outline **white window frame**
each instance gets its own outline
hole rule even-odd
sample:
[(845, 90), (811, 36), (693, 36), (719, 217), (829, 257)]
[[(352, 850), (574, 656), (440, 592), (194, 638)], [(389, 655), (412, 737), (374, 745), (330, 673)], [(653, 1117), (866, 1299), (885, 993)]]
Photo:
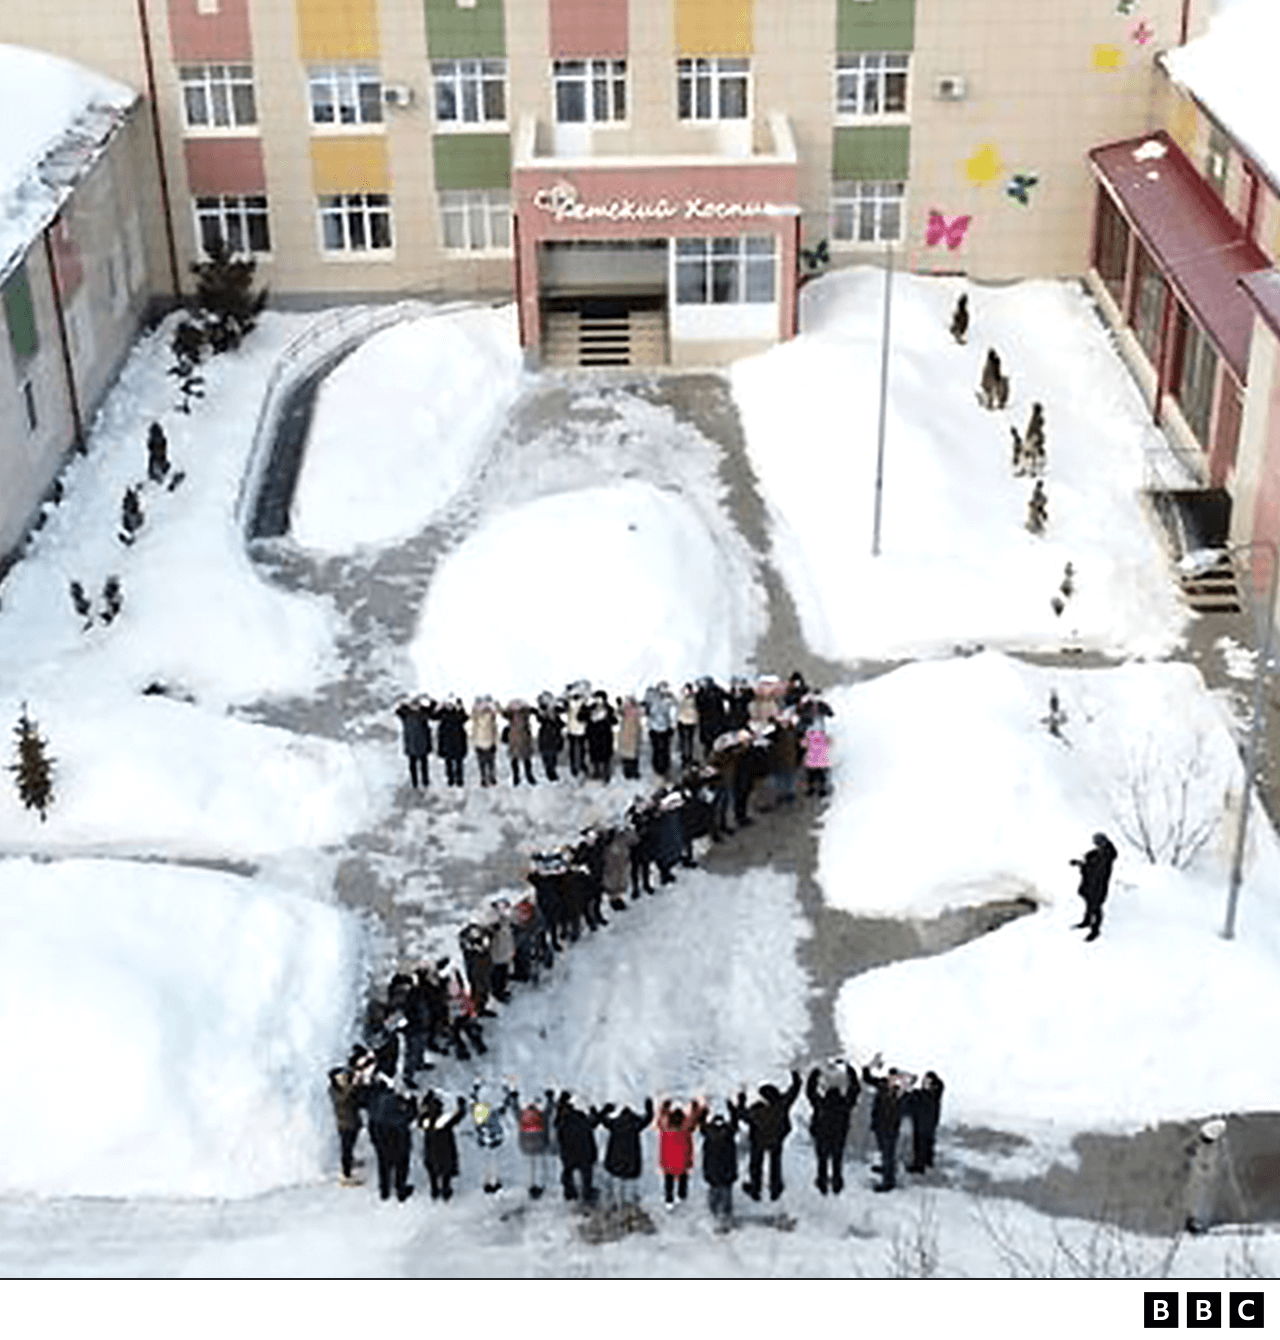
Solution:
[[(626, 60), (621, 58), (583, 58), (558, 60), (552, 62), (553, 115), (557, 125), (625, 125), (629, 116), (629, 104)], [(580, 91), (583, 113), (582, 117), (562, 117), (561, 89)]]
[[(434, 119), (438, 131), (459, 133), (499, 130), (508, 127), (509, 90), (508, 85), (508, 64), (505, 58), (476, 57), (431, 61)], [(494, 108), (490, 101), (496, 89), (501, 108)]]
[[(188, 136), (213, 135), (221, 137), (232, 135), (255, 135), (259, 132), (253, 66), (246, 62), (209, 62), (205, 63), (181, 64), (178, 71), (181, 88), (184, 129)], [(198, 109), (203, 118), (192, 114)]]
[(192, 204), (197, 249), (200, 255), (207, 258), (208, 254), (205, 243), (204, 226), (207, 221), (217, 222), (222, 238), (230, 243), (232, 233), (238, 232), (241, 239), (247, 242), (251, 240), (252, 224), (259, 219), (266, 230), (266, 248), (232, 247), (230, 253), (233, 257), (267, 259), (272, 255), (269, 200), (265, 194), (247, 195), (222, 195), (193, 197)]
[[(779, 289), (777, 273), (778, 249), (776, 235), (770, 234), (743, 234), (726, 237), (676, 237), (673, 252), (672, 294), (674, 303), (689, 306), (777, 303)], [(681, 277), (701, 270), (701, 297), (682, 296)], [(767, 295), (760, 290), (766, 273), (768, 277)], [(716, 296), (729, 290), (733, 296)]]
[(511, 205), (509, 189), (486, 190), (442, 190), (438, 192), (437, 201), (440, 219), (441, 245), (447, 256), (455, 258), (480, 254), (510, 254), (512, 246)]
[[(837, 119), (863, 122), (868, 120), (901, 121), (909, 119), (911, 88), (910, 52), (855, 52), (837, 54), (834, 78), (834, 102)], [(890, 80), (896, 81), (900, 76), (902, 83), (902, 107), (885, 110)]]
[[(681, 57), (677, 62), (676, 115), (682, 123), (702, 123), (750, 121), (752, 114), (752, 83), (750, 61), (748, 57)], [(731, 86), (742, 84), (744, 109), (741, 113), (724, 111), (729, 104), (728, 94)]]
[[(904, 235), (906, 216), (906, 181), (867, 181), (833, 180), (831, 187), (830, 231), (833, 246), (842, 247), (864, 246), (880, 242), (901, 241)], [(891, 228), (886, 225), (896, 216), (896, 226)]]
[[(308, 68), (308, 99), (310, 122), (313, 132), (319, 134), (365, 134), (382, 132), (385, 128), (382, 79), (378, 67), (364, 64), (346, 65), (319, 65)], [(330, 109), (333, 119), (325, 119), (321, 114), (324, 109)]]
[[(317, 228), (319, 249), (324, 259), (360, 261), (394, 259), (395, 245), (393, 200), (389, 193), (381, 192), (323, 194), (317, 197)], [(342, 246), (329, 246), (326, 222), (335, 223), (341, 228)], [(387, 240), (385, 246), (372, 244), (378, 220), (385, 222)], [(362, 234), (365, 245), (353, 245), (353, 239)], [(352, 225), (358, 220), (363, 233)]]

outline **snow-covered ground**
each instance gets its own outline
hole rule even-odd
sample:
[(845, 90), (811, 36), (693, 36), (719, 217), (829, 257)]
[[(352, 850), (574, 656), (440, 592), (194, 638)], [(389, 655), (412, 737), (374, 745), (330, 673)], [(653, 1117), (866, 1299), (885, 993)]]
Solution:
[[(935, 1242), (940, 1273), (1004, 1274), (1014, 1270), (999, 1223), (1043, 1269), (1067, 1273), (1055, 1233), (1083, 1242), (1094, 1230), (940, 1187), (872, 1198), (857, 1149), (845, 1199), (825, 1202), (810, 1188), (804, 1135), (788, 1151), (793, 1234), (758, 1225), (719, 1240), (701, 1204), (661, 1220), (659, 1234), (591, 1248), (556, 1199), (484, 1198), (466, 1141), (461, 1196), (450, 1206), (380, 1207), (371, 1191), (301, 1184), (331, 1175), (337, 1150), (325, 1124), (323, 1071), (343, 1056), (367, 942), (333, 903), (334, 866), (347, 846), (382, 862), (393, 905), (415, 900), (448, 933), (461, 915), (439, 854), (479, 862), (621, 811), (632, 787), (474, 790), (407, 804), (396, 746), (326, 739), (236, 718), (245, 705), (334, 687), (342, 622), (330, 601), (267, 584), (246, 559), (234, 512), (259, 400), (275, 358), (305, 319), (270, 315), (242, 352), (209, 365), (208, 397), (189, 420), (173, 413), (163, 334), (140, 342), (46, 524), (0, 594), (0, 715), (12, 722), (25, 701), (56, 756), (56, 800), (44, 824), (0, 788), (0, 853), (238, 860), (242, 875), (120, 860), (0, 863), (0, 1046), (21, 1060), (28, 1084), (0, 1092), (0, 1131), (8, 1145), (0, 1199), (0, 1273), (918, 1274), (922, 1243)], [(869, 972), (844, 986), (836, 1020), (849, 1053), (938, 1068), (950, 1082), (944, 1119), (999, 1124), (1057, 1155), (1073, 1131), (1276, 1103), (1280, 1071), (1255, 1045), (1274, 1028), (1280, 929), (1268, 891), (1280, 886), (1275, 838), (1256, 826), (1235, 943), (1218, 939), (1226, 837), (1217, 834), (1186, 873), (1146, 864), (1124, 843), (1102, 940), (1080, 944), (1071, 858), (1099, 827), (1118, 837), (1126, 782), (1147, 753), (1177, 767), (1200, 736), (1206, 800), (1239, 783), (1223, 709), (1182, 664), (1050, 671), (991, 654), (914, 665), (833, 693), (837, 789), (822, 832), (819, 878), (829, 901), (850, 910), (916, 917), (1026, 892), (1040, 910), (958, 950)], [(874, 425), (874, 276), (854, 272), (808, 286), (803, 337), (734, 369), (733, 380), (783, 571), (813, 649), (838, 657), (949, 651), (954, 642), (1165, 651), (1183, 617), (1136, 496), (1147, 437), (1133, 392), (1074, 288), (1040, 283), (974, 295), (971, 343), (959, 350), (945, 332), (956, 283), (899, 276), (884, 558), (864, 559), (871, 508), (865, 424)], [(484, 504), (436, 569), (411, 643), (369, 649), (396, 691), (530, 693), (584, 675), (612, 689), (748, 667), (766, 614), (757, 556), (731, 523), (714, 448), (664, 407), (637, 400), (622, 412), (601, 391), (598, 422), (551, 424), (534, 476), (474, 493)], [(794, 875), (764, 868), (737, 881), (691, 872), (572, 949), (538, 990), (523, 990), (495, 1028), (485, 1076), (569, 1085), (593, 1100), (656, 1092), (715, 1096), (808, 1066), (808, 982)], [(295, 522), (316, 551), (377, 547), (437, 518), (484, 474), (503, 413), (529, 388), (501, 314), (468, 312), (385, 333), (364, 373), (354, 354), (320, 406), (328, 448), (305, 469)], [(1041, 541), (1021, 529), (1027, 481), (1009, 479), (1006, 420), (973, 406), (978, 366), (994, 342), (1014, 380), (1014, 421), (1042, 398), (1048, 421), (1050, 531)], [(29, 1093), (56, 1091), (81, 1035), (92, 1044), (94, 1088), (128, 1087), (89, 1138), (57, 1117), (32, 1155)], [(116, 539), (122, 489), (144, 477), (146, 426), (163, 418), (181, 488), (143, 487), (147, 523), (131, 548)], [(74, 578), (95, 596), (112, 573), (124, 584), (121, 617), (83, 632), (66, 590)], [(279, 1189), (233, 1205), (164, 1199), (66, 1209), (68, 1193), (241, 1196)], [(470, 378), (456, 438), (422, 408), (410, 358), (433, 400)], [(1239, 1243), (1186, 1243), (1173, 1273), (1222, 1274)], [(376, 371), (382, 390), (349, 455), (337, 453)], [(1078, 587), (1060, 617), (1048, 605), (1070, 559)], [(1123, 1260), (1155, 1266), (1161, 1247), (1126, 1236)], [(1066, 713), (1063, 742), (1041, 724), (1052, 688)], [(1216, 1045), (1246, 1004), (1260, 1031)], [(854, 436), (849, 404), (860, 405), (857, 463), (832, 448)], [(598, 456), (617, 476), (608, 486), (578, 467)], [(449, 1063), (439, 1081), (453, 1092), (469, 1078)], [(382, 487), (403, 471), (412, 503)], [(942, 1177), (962, 1171), (943, 1147)]]
[[(954, 280), (895, 274), (880, 555), (872, 557), (883, 279), (880, 271), (862, 268), (822, 277), (803, 289), (801, 336), (733, 366), (730, 374), (751, 457), (774, 518), (773, 554), (796, 600), (807, 643), (824, 656), (847, 659), (926, 655), (973, 643), (1010, 648), (1081, 646), (1122, 654), (1161, 654), (1173, 648), (1185, 620), (1156, 537), (1139, 504), (1145, 450), (1163, 449), (1131, 381), (1078, 287), (1044, 280), (985, 290)], [(1048, 524), (1043, 538), (1024, 529), (1032, 480), (1013, 476), (1010, 426), (1025, 430), (1034, 401), (1044, 404), (1046, 425)], [(1007, 411), (985, 411), (975, 399), (984, 360), (994, 346), (1012, 383)], [(952, 307), (968, 291), (971, 322), (966, 346), (957, 346), (948, 331)], [(1059, 616), (1052, 608), (1068, 562), (1073, 565), (1075, 590)]]

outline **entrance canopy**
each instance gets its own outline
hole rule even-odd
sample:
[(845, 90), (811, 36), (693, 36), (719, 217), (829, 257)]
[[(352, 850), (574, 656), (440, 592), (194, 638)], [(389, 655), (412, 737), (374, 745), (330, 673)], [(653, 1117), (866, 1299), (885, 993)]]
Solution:
[(1215, 345), (1241, 384), (1246, 380), (1254, 308), (1237, 282), (1242, 275), (1268, 268), (1270, 262), (1166, 132), (1159, 131), (1151, 135), (1093, 149), (1089, 155), (1092, 168), (1165, 277)]

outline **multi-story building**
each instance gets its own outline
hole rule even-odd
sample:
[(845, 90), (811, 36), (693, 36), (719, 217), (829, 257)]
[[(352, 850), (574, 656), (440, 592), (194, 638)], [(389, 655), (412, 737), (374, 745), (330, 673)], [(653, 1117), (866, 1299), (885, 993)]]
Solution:
[(0, 575), (6, 569), (71, 447), (83, 443), (85, 426), (127, 352), (154, 287), (145, 243), (146, 219), (157, 213), (148, 188), (154, 175), (140, 97), (131, 89), (68, 61), (39, 52), (3, 44), (0, 48), (0, 257)]
[(799, 253), (825, 242), (836, 265), (895, 246), (897, 265), (991, 279), (1083, 273), (1089, 260), (1089, 148), (1146, 132), (1156, 112), (1155, 50), (1179, 43), (1208, 0), (759, 0), (71, 0), (5, 0), (0, 35), (68, 53), (149, 91), (159, 125), (176, 282), (214, 232), (256, 256), (277, 300), (303, 302), (412, 293), (515, 292), (525, 346), (546, 351), (583, 316), (647, 311), (659, 360), (714, 362), (793, 333)]

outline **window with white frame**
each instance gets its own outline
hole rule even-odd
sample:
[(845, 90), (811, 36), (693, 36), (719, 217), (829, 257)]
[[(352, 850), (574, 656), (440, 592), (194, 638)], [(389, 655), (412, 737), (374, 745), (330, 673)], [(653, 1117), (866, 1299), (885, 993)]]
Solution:
[(859, 243), (897, 241), (902, 237), (904, 211), (905, 183), (900, 181), (836, 181), (832, 183), (831, 234), (834, 241)]
[(676, 240), (676, 302), (683, 304), (767, 303), (776, 300), (776, 249), (774, 235), (714, 238), (680, 238)]
[(750, 63), (747, 58), (733, 57), (681, 58), (677, 63), (677, 111), (680, 120), (720, 120), (745, 119), (750, 115)]
[(553, 64), (555, 119), (561, 123), (597, 123), (625, 121), (627, 116), (626, 61), (622, 59), (593, 59), (556, 60)]
[(507, 63), (505, 59), (461, 59), (431, 61), (436, 121), (443, 130), (506, 122), (506, 91)]
[(390, 251), (393, 246), (391, 197), (384, 193), (357, 193), (319, 196), (319, 211), (322, 249), (327, 253), (362, 253), (370, 251)]
[(869, 116), (905, 113), (907, 109), (907, 95), (909, 56), (901, 53), (860, 53), (836, 56), (836, 110), (838, 115)]
[(180, 65), (179, 74), (182, 90), (185, 125), (187, 129), (230, 129), (256, 126), (257, 118), (252, 66), (248, 64), (216, 64)]
[(508, 250), (511, 245), (511, 224), (510, 193), (505, 190), (445, 190), (438, 193), (443, 245), (449, 251)]
[(383, 122), (383, 103), (381, 78), (377, 69), (368, 65), (312, 67), (309, 72), (309, 92), (312, 125), (333, 128), (379, 124)]
[(271, 244), (267, 198), (263, 196), (202, 196), (195, 199), (197, 239), (203, 252), (208, 255), (217, 240), (223, 241), (232, 256), (271, 252)]

